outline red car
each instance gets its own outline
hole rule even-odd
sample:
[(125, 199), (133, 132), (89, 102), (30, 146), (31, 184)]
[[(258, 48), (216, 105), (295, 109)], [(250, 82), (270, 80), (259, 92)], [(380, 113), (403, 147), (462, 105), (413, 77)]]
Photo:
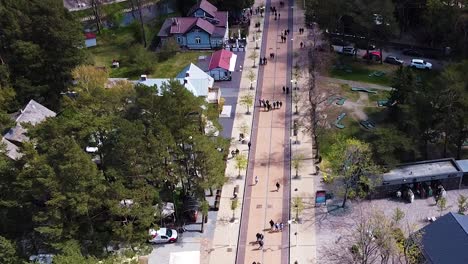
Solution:
[(363, 59), (380, 60), (381, 58), (381, 53), (378, 51), (374, 51), (367, 53), (363, 56)]

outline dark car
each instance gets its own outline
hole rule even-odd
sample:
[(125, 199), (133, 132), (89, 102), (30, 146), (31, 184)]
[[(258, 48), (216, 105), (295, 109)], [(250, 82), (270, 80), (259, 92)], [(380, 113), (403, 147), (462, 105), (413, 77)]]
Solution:
[(419, 51), (412, 49), (406, 49), (401, 52), (405, 55), (417, 57), (423, 57), (423, 54)]
[(404, 61), (394, 56), (387, 56), (384, 61), (386, 63), (397, 65), (401, 65), (405, 62)]

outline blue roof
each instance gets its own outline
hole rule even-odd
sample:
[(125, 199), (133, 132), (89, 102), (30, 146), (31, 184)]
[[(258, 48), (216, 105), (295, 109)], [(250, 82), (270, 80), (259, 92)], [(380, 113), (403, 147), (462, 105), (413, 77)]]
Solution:
[(430, 224), (420, 230), (422, 234), (422, 249), (428, 263), (443, 264), (447, 264), (468, 263), (468, 217), (451, 212), (441, 217), (433, 223)]

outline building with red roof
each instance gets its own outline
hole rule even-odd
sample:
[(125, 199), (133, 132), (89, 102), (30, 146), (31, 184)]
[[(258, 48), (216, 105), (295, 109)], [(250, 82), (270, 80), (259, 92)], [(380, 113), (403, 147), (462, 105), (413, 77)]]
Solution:
[(201, 59), (200, 64), (203, 70), (208, 73), (212, 77), (213, 77), (215, 81), (222, 81), (231, 80), (232, 74), (235, 70), (235, 67), (237, 59), (237, 55), (230, 51), (226, 50), (219, 50), (214, 52), (211, 57), (203, 58)]
[(97, 46), (97, 42), (96, 35), (97, 34), (90, 32), (84, 34), (85, 38), (85, 47), (87, 48)]
[(189, 49), (207, 49), (220, 48), (228, 39), (228, 12), (222, 11), (218, 11), (217, 8), (206, 0), (202, 0), (191, 8), (187, 17), (176, 17), (166, 19), (161, 28), (158, 34), (163, 44), (168, 38), (174, 38), (181, 47), (185, 47)]

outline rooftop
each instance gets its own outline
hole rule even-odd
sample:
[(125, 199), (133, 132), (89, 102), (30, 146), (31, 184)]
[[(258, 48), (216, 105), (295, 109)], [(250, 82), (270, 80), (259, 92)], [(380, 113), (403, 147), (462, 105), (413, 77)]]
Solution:
[(452, 159), (442, 159), (438, 160), (432, 160), (413, 163), (401, 165), (387, 173), (383, 174), (383, 182), (388, 181), (386, 182), (397, 180), (408, 180), (421, 177), (435, 176), (445, 174), (459, 173), (460, 170), (456, 162)]
[(466, 160), (458, 160), (456, 161), (458, 165), (464, 173), (468, 173), (468, 159), (464, 159)]
[[(209, 88), (212, 88), (214, 83), (214, 79), (202, 70), (192, 63), (191, 63), (180, 72), (173, 80), (180, 82), (182, 84), (191, 92), (196, 96), (207, 97), (209, 92)], [(169, 78), (145, 78), (145, 80), (139, 80), (133, 82), (143, 84), (147, 86), (157, 86), (158, 88), (165, 84), (169, 83), (171, 79)]]
[(434, 222), (421, 229), (422, 239), (422, 249), (428, 263), (446, 264), (459, 263), (468, 263), (468, 217), (451, 212), (441, 217)]
[(208, 69), (211, 70), (215, 68), (221, 68), (227, 70), (234, 71), (234, 67), (236, 62), (237, 55), (236, 55), (229, 51), (222, 49), (224, 50), (219, 50), (213, 53), (211, 57), (210, 62)]
[(1, 143), (5, 145), (6, 155), (10, 158), (14, 160), (21, 158), (22, 154), (19, 151), (19, 147), (2, 137), (1, 142)]
[(217, 12), (217, 8), (212, 4), (206, 0), (201, 0), (190, 9), (188, 13), (188, 16), (191, 16), (196, 10), (200, 8), (201, 9), (211, 16), (214, 17), (215, 17), (215, 13)]
[(27, 141), (29, 137), (25, 136), (26, 130), (22, 125), (22, 123), (29, 123), (35, 125), (43, 121), (48, 117), (55, 117), (57, 114), (44, 106), (33, 100), (30, 100), (26, 106), (19, 114), (16, 118), (16, 127), (12, 128), (4, 135), (5, 139), (12, 141), (21, 142)]

